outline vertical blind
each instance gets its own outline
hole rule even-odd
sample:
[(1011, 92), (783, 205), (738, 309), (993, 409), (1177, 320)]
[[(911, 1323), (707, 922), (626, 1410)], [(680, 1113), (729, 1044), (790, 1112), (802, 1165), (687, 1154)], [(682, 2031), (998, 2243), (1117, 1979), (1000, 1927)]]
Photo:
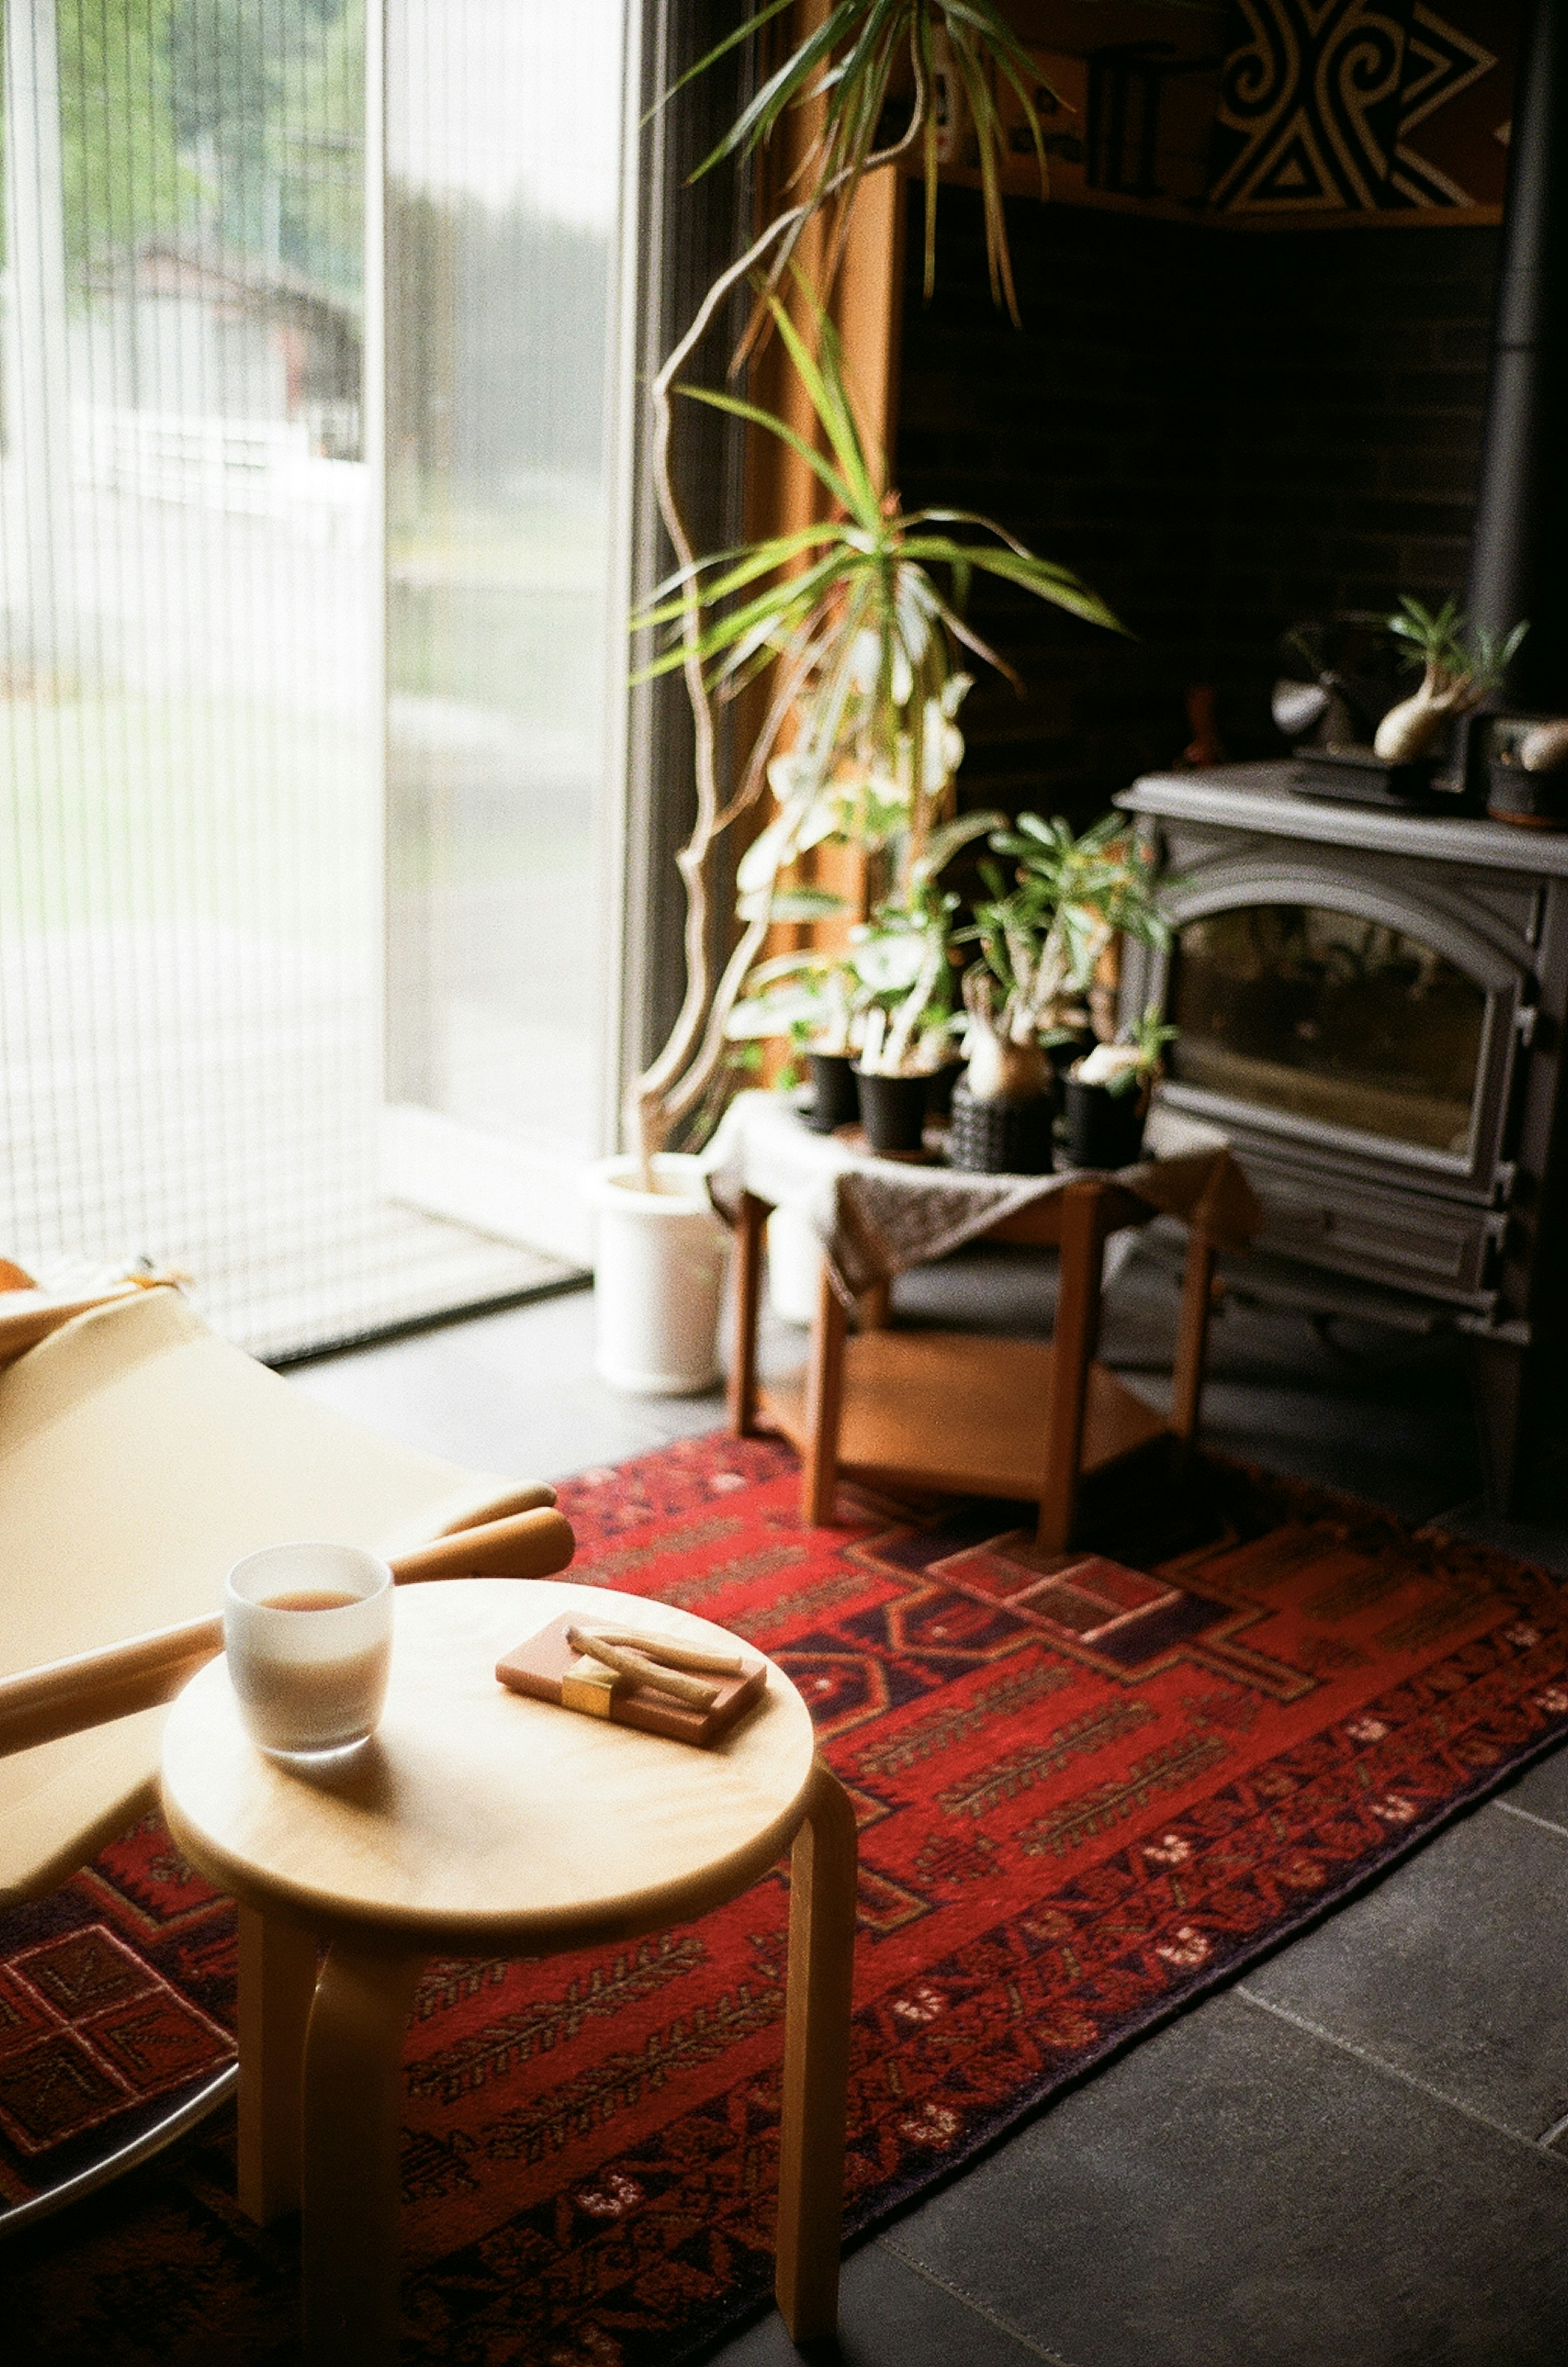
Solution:
[[(560, 1276), (515, 1223), (479, 1231), (406, 1183), (388, 1117), (388, 1059), (399, 1073), (395, 1097), (507, 1120), (518, 1104), (513, 1023), (529, 1072), (553, 1081), (549, 1015), (506, 947), (530, 944), (557, 975), (535, 916), (562, 900), (555, 828), (589, 869), (605, 753), (583, 738), (572, 674), (570, 583), (547, 562), (548, 620), (516, 621), (486, 587), (516, 581), (519, 548), (591, 549), (583, 440), (583, 411), (536, 361), (530, 380), (494, 290), (513, 271), (529, 289), (528, 352), (597, 339), (600, 378), (609, 365), (608, 290), (572, 246), (571, 209), (542, 208), (563, 262), (541, 283), (510, 191), (432, 202), (412, 243), (434, 300), (396, 308), (393, 347), (367, 351), (367, 154), (378, 155), (379, 75), (367, 118), (364, 0), (7, 0), (5, 66), (6, 268), (0, 351), (0, 1251), (48, 1277), (141, 1257), (184, 1271), (209, 1316), (255, 1351), (278, 1356)], [(388, 86), (408, 88), (412, 46), (453, 52), (417, 70), (456, 125), (482, 62), (451, 43), (473, 0), (393, 6)], [(382, 481), (374, 426), (383, 366), (413, 470), (398, 462), (395, 514), (415, 519), (391, 594), (392, 801), (384, 780)], [(510, 767), (473, 758), (500, 714), (512, 732)], [(514, 1064), (498, 1106), (486, 1082), (497, 1041)], [(561, 15), (530, 0), (491, 11), (520, 25)], [(492, 113), (498, 140), (531, 137), (528, 117)], [(462, 754), (437, 781), (414, 749)], [(407, 890), (440, 880), (411, 931)], [(480, 579), (451, 594), (454, 549)]]

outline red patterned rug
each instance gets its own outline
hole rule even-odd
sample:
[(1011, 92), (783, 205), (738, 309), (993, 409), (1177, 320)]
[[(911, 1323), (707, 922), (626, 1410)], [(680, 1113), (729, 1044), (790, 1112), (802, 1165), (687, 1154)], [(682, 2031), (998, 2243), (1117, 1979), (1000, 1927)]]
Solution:
[[(1359, 1505), (1214, 1465), (1117, 1506), (1092, 1555), (1042, 1567), (1004, 1505), (902, 1507), (845, 1495), (836, 1531), (799, 1528), (793, 1458), (782, 1447), (712, 1435), (570, 1483), (562, 1499), (581, 1538), (577, 1574), (700, 1611), (774, 1654), (800, 1685), (859, 1811), (863, 1859), (847, 2225), (863, 2231), (972, 2156), (1033, 2107), (1335, 1903), (1568, 1731), (1568, 1622), (1562, 1583), (1500, 1556), (1405, 1529)], [(404, 2176), (408, 2357), (482, 2366), (664, 2367), (714, 2341), (768, 2296), (786, 1911), (783, 1872), (716, 1917), (626, 1949), (531, 1965), (436, 1962), (420, 1992), (407, 2057)], [(16, 2201), (114, 2146), (222, 2059), (232, 2007), (232, 1920), (151, 1820), (51, 1899), (0, 1926), (0, 2194)], [(292, 2355), (293, 2269), (289, 2231), (254, 2231), (234, 2210), (223, 2127), (215, 2123), (154, 2168), (13, 2240), (6, 2254), (8, 2329), (28, 2361), (204, 2359), (280, 2362)]]

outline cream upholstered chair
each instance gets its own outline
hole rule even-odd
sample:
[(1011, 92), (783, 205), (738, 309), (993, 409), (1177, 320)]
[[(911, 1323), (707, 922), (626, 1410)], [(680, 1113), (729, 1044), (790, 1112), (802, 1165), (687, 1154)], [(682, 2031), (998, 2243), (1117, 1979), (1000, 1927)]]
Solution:
[[(174, 1288), (136, 1289), (73, 1316), (35, 1294), (0, 1294), (0, 1677), (220, 1611), (224, 1571), (238, 1557), (265, 1544), (300, 1537), (359, 1544), (389, 1558), (447, 1534), (555, 1501), (548, 1488), (525, 1487), (399, 1447), (319, 1405), (211, 1331)], [(69, 1875), (152, 1803), (165, 1712), (156, 1707), (0, 1759), (0, 1906), (38, 1896)]]
[[(0, 1695), (13, 1695), (0, 1731), (0, 1907), (48, 1893), (153, 1803), (165, 1709), (160, 1706), (217, 1640), (186, 1643), (187, 1661), (147, 1669), (148, 1633), (212, 1621), (231, 1561), (267, 1543), (303, 1537), (363, 1545), (398, 1564), (400, 1577), (436, 1578), (468, 1571), (547, 1576), (569, 1561), (573, 1542), (547, 1486), (523, 1486), (400, 1448), (317, 1404), (212, 1332), (174, 1288), (125, 1286), (102, 1303), (51, 1300), (0, 1260)], [(258, 2150), (259, 2097), (277, 2066), (263, 1936), (254, 1919), (241, 1915), (240, 2062), (93, 2168), (0, 2214), (1, 2233), (61, 2206), (155, 2152), (240, 2087), (242, 2203), (258, 2219), (276, 2215), (277, 2179)], [(53, 1738), (26, 1746), (39, 1717)]]

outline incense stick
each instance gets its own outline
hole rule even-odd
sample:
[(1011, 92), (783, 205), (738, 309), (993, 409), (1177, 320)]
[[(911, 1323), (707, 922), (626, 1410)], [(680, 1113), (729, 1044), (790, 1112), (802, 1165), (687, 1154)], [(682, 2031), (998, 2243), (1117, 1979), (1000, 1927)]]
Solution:
[(574, 1625), (568, 1629), (567, 1640), (575, 1651), (643, 1684), (698, 1708), (711, 1707), (721, 1689), (716, 1685), (660, 1666), (637, 1653), (604, 1640), (602, 1637)]
[(666, 1637), (616, 1628), (595, 1628), (592, 1632), (604, 1641), (633, 1650), (665, 1666), (704, 1674), (743, 1678), (749, 1671), (740, 1657), (709, 1652), (689, 1647)]

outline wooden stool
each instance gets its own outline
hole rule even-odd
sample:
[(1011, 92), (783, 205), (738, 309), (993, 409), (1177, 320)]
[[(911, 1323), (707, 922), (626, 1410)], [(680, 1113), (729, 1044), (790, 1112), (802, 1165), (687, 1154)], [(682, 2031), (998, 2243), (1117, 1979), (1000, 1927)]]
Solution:
[(198, 1674), (175, 1704), (165, 1734), (163, 1786), (168, 1825), (192, 1864), (241, 1902), (240, 2201), (262, 2223), (302, 2205), (306, 2357), (311, 2367), (387, 2367), (398, 2358), (398, 2146), (403, 2028), (426, 1956), (538, 1956), (624, 1941), (698, 1917), (749, 1889), (793, 1846), (776, 2288), (784, 2320), (796, 2341), (832, 2334), (836, 2325), (856, 1862), (853, 1815), (844, 1792), (815, 1752), (809, 1716), (794, 1685), (774, 1667), (759, 1707), (713, 1750), (687, 1747), (518, 1696), (493, 1679), (498, 1658), (565, 1612), (734, 1649), (734, 1639), (694, 1615), (608, 1591), (558, 1582), (476, 1580), (400, 1592), (391, 1686), (378, 1733), (332, 1772), (298, 1773), (264, 1758), (245, 1735), (221, 1659)]
[(859, 1303), (860, 1333), (850, 1339), (848, 1312), (825, 1265), (807, 1371), (762, 1388), (756, 1377), (758, 1304), (767, 1203), (748, 1192), (737, 1218), (737, 1325), (728, 1400), (732, 1428), (742, 1436), (770, 1427), (783, 1433), (802, 1456), (801, 1518), (811, 1526), (831, 1522), (840, 1474), (912, 1482), (944, 1491), (1038, 1502), (1037, 1544), (1047, 1555), (1064, 1552), (1071, 1542), (1080, 1481), (1168, 1433), (1190, 1444), (1199, 1419), (1215, 1261), (1214, 1244), (1197, 1225), (1190, 1228), (1168, 1423), (1096, 1360), (1104, 1244), (1111, 1233), (1149, 1223), (1158, 1210), (1108, 1178), (1086, 1174), (976, 1237), (1060, 1248), (1055, 1332), (1049, 1344), (960, 1332), (887, 1330), (888, 1285), (877, 1283)]

